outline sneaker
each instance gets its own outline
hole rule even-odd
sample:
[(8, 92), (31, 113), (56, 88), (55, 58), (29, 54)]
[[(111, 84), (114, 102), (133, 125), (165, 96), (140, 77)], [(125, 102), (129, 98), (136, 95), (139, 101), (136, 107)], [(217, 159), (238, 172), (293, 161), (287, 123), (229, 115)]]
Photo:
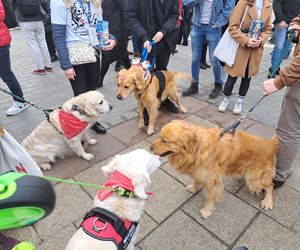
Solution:
[(45, 65), (45, 71), (50, 72), (54, 71), (52, 70), (54, 69), (50, 66), (51, 67), (46, 67)]
[(214, 88), (209, 95), (210, 100), (211, 99), (214, 99), (218, 97), (222, 92), (223, 88), (221, 84), (215, 84), (215, 87)]
[(14, 101), (12, 106), (7, 110), (7, 113), (6, 111), (7, 116), (12, 116), (17, 114), (21, 112), (26, 109), (28, 108), (26, 107), (28, 107), (26, 103), (22, 103), (17, 101)]
[(220, 105), (219, 104), (218, 111), (221, 112), (225, 112), (227, 110), (229, 103), (229, 98), (224, 98)]
[(46, 73), (45, 69), (41, 69), (43, 70), (34, 70), (33, 69), (32, 74), (41, 75), (45, 75)]
[(243, 105), (243, 103), (239, 101), (237, 101), (233, 110), (233, 113), (237, 115), (241, 114)]
[(182, 96), (191, 96), (189, 95), (197, 94), (198, 92), (198, 83), (193, 81), (192, 80), (190, 87), (182, 92)]
[(55, 62), (59, 60), (58, 56), (56, 55), (52, 55), (51, 58), (51, 62)]

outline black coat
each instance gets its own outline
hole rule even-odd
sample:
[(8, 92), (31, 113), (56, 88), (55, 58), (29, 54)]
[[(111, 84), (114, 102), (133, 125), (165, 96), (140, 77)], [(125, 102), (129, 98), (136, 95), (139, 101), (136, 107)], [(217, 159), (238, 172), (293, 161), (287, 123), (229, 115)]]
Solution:
[(290, 23), (293, 19), (299, 15), (300, 11), (300, 0), (274, 0), (273, 3), (273, 8), (275, 16), (275, 18), (274, 23), (278, 23), (282, 21), (283, 19), (286, 23)]
[(51, 19), (51, 13), (50, 4), (50, 0), (41, 0), (41, 6), (42, 18), (44, 23), (45, 31), (48, 32), (52, 32)]
[(102, 0), (102, 5), (101, 5), (103, 12), (103, 20), (108, 21), (109, 25), (109, 30), (110, 34), (111, 34), (118, 38), (119, 34), (123, 36), (127, 34), (127, 28), (125, 20), (125, 11), (126, 1), (124, 0)]
[(132, 33), (137, 39), (138, 46), (141, 47), (144, 42), (152, 39), (155, 34), (159, 31), (163, 33), (171, 52), (175, 52), (176, 45), (178, 38), (178, 29), (177, 22), (179, 15), (178, 0), (165, 0), (164, 13), (163, 18), (163, 22), (160, 30), (155, 30), (155, 24), (153, 8), (153, 0), (128, 0), (127, 9), (126, 13), (127, 17), (128, 26)]

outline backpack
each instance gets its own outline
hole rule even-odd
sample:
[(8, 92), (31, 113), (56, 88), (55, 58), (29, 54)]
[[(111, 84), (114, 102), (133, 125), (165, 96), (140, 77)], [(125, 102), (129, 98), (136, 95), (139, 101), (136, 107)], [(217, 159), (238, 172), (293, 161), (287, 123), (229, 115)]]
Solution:
[(9, 0), (2, 0), (5, 13), (5, 18), (4, 22), (8, 28), (13, 28), (17, 26), (17, 23), (15, 13)]
[(21, 14), (25, 17), (32, 17), (41, 14), (40, 4), (40, 0), (19, 0), (19, 10)]

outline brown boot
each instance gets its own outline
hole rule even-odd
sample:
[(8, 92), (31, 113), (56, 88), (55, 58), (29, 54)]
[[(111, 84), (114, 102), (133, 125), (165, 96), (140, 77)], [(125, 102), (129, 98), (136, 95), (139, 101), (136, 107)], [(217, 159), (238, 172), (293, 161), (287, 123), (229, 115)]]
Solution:
[(182, 92), (182, 96), (189, 96), (195, 94), (199, 93), (198, 92), (198, 82), (196, 82), (192, 81), (190, 87)]

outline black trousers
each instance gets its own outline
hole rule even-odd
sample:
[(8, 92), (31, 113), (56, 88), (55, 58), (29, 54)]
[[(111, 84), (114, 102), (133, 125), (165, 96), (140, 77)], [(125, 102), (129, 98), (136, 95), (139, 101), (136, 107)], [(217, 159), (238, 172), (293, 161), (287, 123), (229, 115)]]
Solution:
[(56, 56), (56, 50), (55, 45), (53, 40), (52, 31), (47, 31), (46, 33), (45, 31), (45, 36), (48, 49), (50, 56), (51, 57)]
[(187, 43), (188, 39), (191, 29), (191, 12), (190, 7), (183, 5), (183, 18), (180, 23), (180, 29), (178, 43), (181, 43), (182, 40)]
[(100, 73), (100, 61), (99, 57), (97, 57), (97, 61), (95, 63), (91, 63), (79, 65), (74, 65), (73, 67), (75, 71), (76, 75), (75, 80), (69, 80), (71, 84), (73, 90), (74, 96), (75, 96), (79, 95), (88, 91), (96, 90), (98, 87), (98, 81)]
[[(232, 92), (234, 85), (236, 82), (238, 77), (233, 77), (229, 75), (228, 76), (227, 81), (224, 87), (223, 94), (228, 97), (229, 96), (233, 93)], [(247, 76), (241, 79), (241, 83), (239, 89), (239, 96), (244, 97), (245, 97), (248, 91), (250, 85), (251, 77), (249, 79)]]

